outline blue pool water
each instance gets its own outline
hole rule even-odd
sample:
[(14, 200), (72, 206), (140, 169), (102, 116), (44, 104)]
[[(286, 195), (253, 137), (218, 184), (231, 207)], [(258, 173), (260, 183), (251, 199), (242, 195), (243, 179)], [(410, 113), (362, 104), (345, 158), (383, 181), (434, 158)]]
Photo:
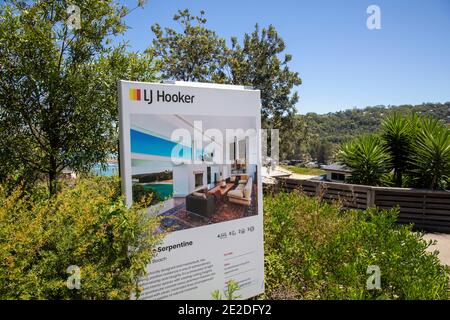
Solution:
[(118, 164), (113, 163), (109, 163), (104, 169), (100, 164), (95, 165), (92, 169), (91, 171), (95, 174), (101, 176), (117, 176), (119, 175), (119, 171)]
[(159, 183), (157, 184), (148, 184), (144, 185), (144, 189), (151, 189), (155, 191), (161, 199), (166, 199), (171, 197), (173, 193), (173, 184), (165, 183), (163, 184)]

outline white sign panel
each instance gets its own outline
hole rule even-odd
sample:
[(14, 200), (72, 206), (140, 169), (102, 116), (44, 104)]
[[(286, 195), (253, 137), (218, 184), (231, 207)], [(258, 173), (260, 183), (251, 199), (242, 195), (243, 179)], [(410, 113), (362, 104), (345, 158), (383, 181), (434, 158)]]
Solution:
[(221, 293), (231, 281), (238, 283), (240, 289), (235, 294), (244, 299), (260, 294), (264, 289), (263, 224), (262, 206), (260, 119), (260, 92), (239, 86), (177, 82), (170, 84), (119, 81), (119, 89), (121, 146), (120, 151), (122, 185), (128, 206), (150, 193), (154, 198), (148, 209), (149, 213), (161, 217), (160, 231), (167, 232), (162, 244), (156, 248), (156, 255), (148, 267), (148, 276), (141, 280), (142, 293), (140, 299), (212, 299), (212, 293), (218, 289)]

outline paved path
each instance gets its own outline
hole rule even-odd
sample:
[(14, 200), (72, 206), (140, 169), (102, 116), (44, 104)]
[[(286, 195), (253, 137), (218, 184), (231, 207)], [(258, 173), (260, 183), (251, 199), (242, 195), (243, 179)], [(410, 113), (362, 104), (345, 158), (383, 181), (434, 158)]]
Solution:
[(278, 171), (289, 173), (291, 174), (289, 177), (289, 178), (303, 180), (309, 180), (309, 179), (318, 177), (318, 175), (310, 175), (300, 174), (294, 173), (286, 169), (279, 166), (277, 166), (276, 169)]
[(436, 240), (438, 244), (430, 246), (427, 250), (431, 252), (435, 250), (439, 250), (439, 258), (443, 264), (450, 266), (450, 234), (432, 233), (431, 233), (424, 234), (424, 239), (427, 240)]

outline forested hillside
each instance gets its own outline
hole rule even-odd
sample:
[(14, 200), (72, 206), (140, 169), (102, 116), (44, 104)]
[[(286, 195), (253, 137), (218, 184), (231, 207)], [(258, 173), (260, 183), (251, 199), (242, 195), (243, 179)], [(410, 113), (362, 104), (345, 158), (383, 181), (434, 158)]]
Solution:
[(419, 114), (429, 114), (450, 123), (450, 101), (443, 104), (427, 103), (419, 105), (383, 106), (368, 107), (363, 109), (353, 109), (320, 115), (312, 113), (303, 116), (310, 133), (321, 140), (329, 141), (333, 144), (338, 144), (360, 135), (371, 133), (378, 131), (382, 120), (386, 115), (394, 111), (404, 114), (415, 112)]
[(298, 129), (304, 132), (300, 135), (301, 139), (290, 155), (285, 155), (285, 158), (298, 159), (303, 159), (310, 156), (317, 161), (319, 157), (322, 163), (332, 159), (338, 145), (355, 137), (371, 133), (377, 132), (384, 117), (388, 114), (395, 111), (405, 114), (415, 113), (432, 115), (450, 124), (450, 102), (445, 103), (426, 103), (419, 105), (379, 106), (369, 107), (358, 109), (353, 109), (320, 115), (313, 113), (309, 113), (305, 115), (298, 115)]

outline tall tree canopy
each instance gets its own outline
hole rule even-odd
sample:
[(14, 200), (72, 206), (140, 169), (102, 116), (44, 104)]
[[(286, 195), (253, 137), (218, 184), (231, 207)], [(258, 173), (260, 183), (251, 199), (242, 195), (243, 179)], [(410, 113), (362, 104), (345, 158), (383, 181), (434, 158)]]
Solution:
[(250, 34), (244, 34), (243, 45), (240, 45), (236, 37), (232, 38), (232, 43), (231, 54), (228, 60), (231, 73), (230, 83), (237, 84), (248, 85), (261, 90), (262, 106), (263, 106), (262, 117), (266, 125), (275, 128), (281, 128), (285, 123), (284, 119), (293, 116), (296, 112), (295, 104), (297, 103), (299, 98), (297, 92), (293, 92), (294, 87), (301, 84), (301, 80), (297, 72), (292, 72), (289, 68), (288, 64), (292, 59), (292, 55), (286, 54), (280, 58), (286, 47), (284, 41), (279, 35), (274, 26), (271, 25), (267, 28), (260, 29), (257, 24), (254, 31)]
[(192, 16), (187, 8), (183, 11), (179, 10), (178, 14), (174, 15), (173, 20), (179, 23), (183, 29), (181, 33), (171, 28), (166, 28), (162, 29), (158, 23), (154, 24), (151, 28), (155, 35), (152, 45), (148, 50), (156, 56), (161, 59), (162, 65), (161, 73), (164, 78), (185, 81), (194, 81), (203, 82), (220, 81), (224, 79), (223, 69), (227, 48), (224, 39), (220, 38), (216, 33), (205, 26), (207, 21), (204, 15), (204, 11), (201, 11), (199, 16)]
[[(227, 46), (225, 40), (221, 38), (213, 31), (207, 28), (205, 15), (202, 10), (199, 16), (193, 16), (187, 9), (179, 12), (172, 18), (181, 24), (182, 30), (178, 32), (171, 28), (162, 29), (159, 24), (155, 24), (151, 27), (156, 37), (148, 50), (161, 60), (162, 76), (169, 79), (188, 81), (215, 82), (250, 86), (261, 91), (263, 128), (269, 128), (280, 129), (282, 141), (293, 141), (287, 138), (290, 131), (296, 124), (293, 118), (296, 112), (295, 105), (300, 97), (293, 89), (301, 84), (301, 80), (297, 72), (292, 72), (288, 65), (292, 58), (289, 54), (283, 54), (286, 47), (284, 42), (273, 25), (260, 30), (257, 24), (253, 33), (244, 35), (242, 45), (234, 36), (231, 40), (231, 47)], [(290, 144), (280, 144), (287, 150)]]
[(263, 128), (280, 129), (280, 155), (282, 159), (292, 152), (293, 146), (301, 144), (303, 135), (298, 129), (303, 127), (294, 119), (297, 111), (295, 105), (300, 98), (294, 88), (302, 84), (298, 73), (290, 70), (288, 63), (292, 60), (292, 56), (288, 54), (282, 55), (286, 47), (284, 41), (272, 25), (261, 30), (257, 24), (254, 31), (250, 34), (245, 34), (242, 46), (236, 38), (232, 38), (231, 52), (228, 61), (231, 76), (230, 83), (248, 85), (261, 90)]
[[(94, 163), (103, 162), (116, 148), (116, 123), (117, 119), (116, 82), (119, 78), (150, 80), (154, 78), (155, 69), (151, 58), (125, 52), (124, 46), (113, 47), (109, 44), (111, 37), (121, 33), (126, 28), (121, 18), (127, 14), (127, 9), (114, 0), (30, 1), (18, 1), (6, 0), (0, 7), (0, 96), (0, 179), (11, 175), (11, 168), (20, 179), (32, 180), (42, 175), (48, 177), (50, 193), (55, 193), (58, 174), (66, 167), (78, 170), (88, 170)], [(79, 7), (79, 27), (73, 28), (71, 17), (74, 11), (68, 10), (69, 4)]]

